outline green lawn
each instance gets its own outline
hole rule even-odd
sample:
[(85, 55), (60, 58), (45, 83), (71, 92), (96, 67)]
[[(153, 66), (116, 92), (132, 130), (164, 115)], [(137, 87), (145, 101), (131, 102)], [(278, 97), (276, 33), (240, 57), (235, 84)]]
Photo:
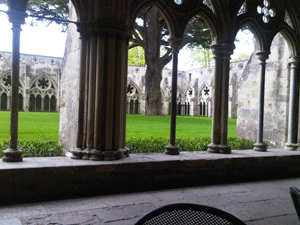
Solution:
[[(59, 122), (59, 113), (51, 112), (19, 112), (19, 134), (18, 139), (21, 141), (33, 141), (37, 140), (42, 141), (53, 141), (58, 142)], [(10, 111), (0, 111), (0, 123), (1, 129), (0, 140), (9, 140), (10, 136)]]
[[(170, 138), (170, 116), (151, 116), (137, 115), (133, 115), (127, 114), (127, 122), (126, 139), (133, 137), (140, 138), (153, 136), (154, 137), (159, 137)], [(212, 118), (194, 116), (196, 117), (186, 116), (177, 116), (176, 131), (176, 137), (188, 137), (192, 138), (199, 137), (211, 137), (211, 130)], [(236, 137), (236, 119), (229, 119), (228, 128), (228, 137)]]
[[(19, 112), (19, 139), (21, 142), (25, 140), (30, 141), (38, 140), (43, 141), (58, 141), (59, 121), (59, 113), (47, 112)], [(154, 137), (160, 137), (169, 138), (170, 122), (170, 116), (157, 116), (151, 117), (140, 115), (127, 115), (127, 123), (126, 138), (128, 139), (132, 137), (140, 138), (153, 136)], [(211, 137), (211, 126), (212, 120), (211, 118), (203, 117), (177, 116), (177, 128), (176, 137)], [(10, 136), (10, 112), (6, 111), (0, 111), (0, 123), (1, 129), (0, 140), (4, 139), (8, 140)], [(236, 137), (236, 119), (229, 119), (229, 137)]]

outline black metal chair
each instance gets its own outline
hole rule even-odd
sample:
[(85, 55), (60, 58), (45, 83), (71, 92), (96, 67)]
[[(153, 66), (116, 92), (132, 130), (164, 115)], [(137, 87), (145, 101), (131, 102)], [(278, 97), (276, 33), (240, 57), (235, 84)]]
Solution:
[(298, 188), (294, 187), (290, 187), (290, 192), (293, 202), (295, 209), (299, 219), (300, 221), (300, 190)]
[(202, 224), (209, 225), (246, 225), (241, 220), (230, 214), (221, 210), (211, 207), (202, 205), (192, 204), (180, 203), (178, 204), (173, 204), (164, 206), (154, 210), (147, 214), (137, 221), (135, 225), (198, 225)]

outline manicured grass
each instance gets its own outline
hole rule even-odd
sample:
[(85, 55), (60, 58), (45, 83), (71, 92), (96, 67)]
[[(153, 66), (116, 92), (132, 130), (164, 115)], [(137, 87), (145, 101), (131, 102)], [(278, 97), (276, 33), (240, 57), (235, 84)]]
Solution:
[[(58, 142), (59, 128), (59, 113), (49, 112), (19, 112), (19, 141), (33, 141), (37, 140), (42, 141), (51, 141)], [(126, 140), (133, 137), (137, 138), (152, 137), (158, 137), (169, 138), (170, 132), (170, 116), (154, 116), (132, 115), (128, 114), (127, 119)], [(204, 117), (177, 116), (177, 122), (176, 137), (179, 138), (211, 137), (211, 128), (212, 118)], [(0, 111), (0, 128), (1, 126), (0, 140), (9, 140), (10, 136), (10, 111)], [(236, 137), (236, 119), (230, 119), (228, 125), (228, 137)]]
[[(153, 116), (133, 115), (127, 114), (127, 120), (126, 139), (130, 139), (132, 137), (138, 138), (149, 137), (157, 137), (170, 138), (170, 116)], [(190, 137), (188, 138), (203, 137), (211, 137), (212, 118), (195, 116), (194, 117), (188, 116), (177, 116), (176, 131), (176, 137), (179, 138)], [(228, 137), (236, 137), (236, 119), (229, 119), (228, 126)]]
[[(59, 113), (51, 112), (19, 112), (19, 126), (18, 139), (21, 141), (37, 141), (35, 140), (44, 141), (51, 141), (58, 142), (59, 128)], [(1, 126), (0, 140), (9, 140), (10, 136), (10, 111), (0, 111), (0, 128)]]

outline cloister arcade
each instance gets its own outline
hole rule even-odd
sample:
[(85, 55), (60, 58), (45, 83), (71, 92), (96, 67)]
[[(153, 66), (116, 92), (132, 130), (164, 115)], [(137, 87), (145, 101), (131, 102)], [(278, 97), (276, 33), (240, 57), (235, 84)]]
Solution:
[[(227, 143), (228, 109), (230, 57), (233, 52), (235, 36), (242, 27), (247, 25), (254, 34), (259, 44), (256, 54), (260, 64), (258, 75), (261, 79), (260, 86), (260, 92), (257, 141), (254, 150), (261, 151), (267, 151), (267, 146), (263, 143), (264, 99), (266, 60), (268, 59), (273, 39), (279, 31), (288, 42), (290, 50), (290, 94), (287, 143), (286, 147), (292, 150), (297, 149), (298, 145), (299, 86), (300, 40), (299, 36), (300, 22), (299, 1), (295, 0), (280, 1), (276, 0), (200, 0), (118, 0), (71, 0), (75, 7), (78, 19), (76, 23), (77, 29), (80, 34), (80, 55), (77, 114), (75, 129), (72, 135), (76, 136), (71, 149), (72, 159), (88, 159), (93, 160), (120, 159), (128, 156), (129, 151), (125, 145), (126, 122), (128, 85), (127, 80), (127, 66), (128, 42), (133, 24), (139, 11), (149, 5), (155, 5), (165, 16), (170, 34), (170, 40), (173, 56), (171, 105), (177, 105), (178, 53), (182, 47), (184, 31), (188, 22), (193, 16), (198, 15), (208, 25), (212, 39), (211, 49), (214, 56), (214, 71), (213, 80), (214, 88), (211, 93), (213, 111), (211, 113), (213, 119), (212, 126), (211, 142), (208, 146), (208, 153), (231, 153), (230, 147)], [(11, 0), (8, 14), (13, 25), (14, 41), (14, 55), (12, 77), (12, 103), (18, 103), (19, 58), (19, 29), (25, 18), (26, 0), (19, 1)], [(16, 147), (17, 131), (14, 127), (18, 124), (17, 107), (12, 107), (12, 135), (9, 149), (4, 152), (3, 161), (22, 161), (22, 154)], [(176, 121), (177, 107), (171, 107), (170, 143), (166, 148), (166, 154), (175, 155), (179, 154), (179, 147), (175, 145), (176, 133)], [(208, 104), (205, 99), (206, 87), (202, 89), (204, 93), (198, 102), (200, 111), (207, 113)], [(189, 86), (182, 94), (198, 96)], [(188, 96), (183, 107), (186, 113), (190, 101)], [(129, 109), (134, 109), (135, 102)]]

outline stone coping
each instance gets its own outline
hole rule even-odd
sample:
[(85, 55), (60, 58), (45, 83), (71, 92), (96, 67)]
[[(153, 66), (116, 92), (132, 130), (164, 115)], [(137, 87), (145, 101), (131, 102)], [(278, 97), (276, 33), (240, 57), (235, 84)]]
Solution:
[(268, 149), (268, 151), (264, 152), (255, 151), (251, 150), (232, 150), (232, 154), (224, 154), (210, 153), (206, 151), (182, 152), (178, 155), (167, 155), (163, 153), (140, 153), (130, 154), (130, 157), (118, 160), (110, 161), (101, 161), (79, 160), (70, 159), (69, 157), (40, 157), (24, 158), (22, 162), (6, 162), (0, 161), (0, 170), (26, 169), (33, 168), (65, 167), (87, 166), (108, 165), (115, 165), (137, 163), (142, 163), (174, 161), (193, 161), (204, 160), (211, 161), (223, 159), (226, 160), (234, 159), (257, 158), (280, 157), (289, 156), (300, 156), (300, 151), (291, 151), (283, 149)]
[(259, 152), (251, 150), (233, 150), (231, 154), (223, 154), (209, 153), (205, 151), (201, 152), (181, 152), (180, 155), (167, 155), (162, 153), (136, 154), (130, 154), (130, 157), (114, 161), (100, 161), (78, 160), (71, 159), (67, 157), (48, 157), (24, 158), (23, 162), (8, 163), (0, 161), (0, 205), (22, 203), (69, 198), (81, 197), (129, 192), (132, 192), (172, 188), (198, 186), (212, 184), (239, 182), (268, 179), (274, 179), (300, 176), (300, 152), (281, 149), (271, 149), (266, 152)]

